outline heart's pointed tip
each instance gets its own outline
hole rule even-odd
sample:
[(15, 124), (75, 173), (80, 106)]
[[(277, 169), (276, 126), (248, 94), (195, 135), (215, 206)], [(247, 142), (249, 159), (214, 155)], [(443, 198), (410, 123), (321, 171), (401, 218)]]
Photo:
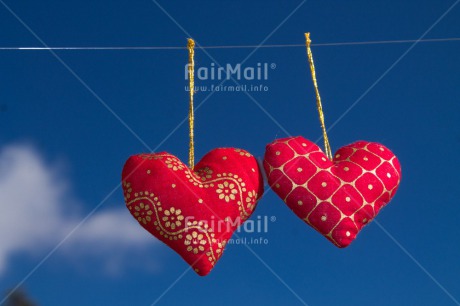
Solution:
[(335, 243), (334, 245), (340, 249), (344, 249), (350, 246), (352, 242), (353, 241), (349, 241), (349, 242), (342, 243), (337, 245)]
[(194, 272), (198, 275), (202, 277), (204, 277), (208, 275), (212, 270), (212, 268), (210, 269), (202, 270), (194, 269)]
[(349, 247), (356, 238), (356, 237), (352, 239), (340, 239), (340, 241), (332, 240), (328, 238), (329, 241), (336, 247), (340, 249), (345, 249)]
[[(357, 236), (357, 233), (354, 237), (352, 236), (348, 236), (347, 234), (339, 235), (335, 234), (337, 235), (331, 236), (327, 235), (323, 235), (328, 241), (332, 243), (332, 245), (340, 249), (344, 249), (348, 247), (356, 240)], [(342, 230), (345, 232), (349, 232), (350, 231), (346, 229)]]

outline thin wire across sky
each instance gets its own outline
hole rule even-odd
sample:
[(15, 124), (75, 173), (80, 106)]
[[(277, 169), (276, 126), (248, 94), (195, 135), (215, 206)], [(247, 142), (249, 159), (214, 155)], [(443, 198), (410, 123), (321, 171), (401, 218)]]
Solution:
[[(182, 46), (104, 46), (97, 46), (75, 47), (68, 46), (66, 47), (36, 47), (32, 46), (30, 47), (0, 47), (0, 51), (15, 50), (29, 51), (52, 50), (184, 50), (188, 47)], [(400, 44), (415, 43), (413, 42), (424, 43), (447, 42), (460, 41), (460, 38), (454, 37), (449, 38), (438, 38), (418, 40), (417, 39), (405, 40), (388, 40), (374, 41), (352, 42), (341, 42), (319, 43), (310, 45), (316, 47), (339, 46), (368, 45)], [(261, 48), (286, 48), (305, 47), (305, 44), (269, 44), (265, 45), (232, 45), (210, 46), (196, 46), (196, 49), (238, 49)]]

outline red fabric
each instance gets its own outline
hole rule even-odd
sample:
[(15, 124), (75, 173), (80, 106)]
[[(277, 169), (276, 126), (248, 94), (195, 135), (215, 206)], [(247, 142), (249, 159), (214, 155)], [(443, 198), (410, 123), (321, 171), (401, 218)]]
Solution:
[(168, 153), (141, 154), (130, 157), (124, 166), (122, 177), (124, 194), (127, 207), (136, 220), (149, 232), (177, 252), (198, 274), (203, 276), (209, 273), (222, 254), (226, 243), (238, 226), (250, 217), (263, 190), (263, 181), (256, 159), (246, 151), (232, 148), (213, 149), (196, 165), (193, 172), (176, 157)]
[(359, 141), (341, 148), (336, 153), (331, 162), (317, 145), (301, 137), (292, 137), (276, 140), (267, 146), (264, 161), (264, 168), (267, 175), (269, 184), (276, 194), (281, 197), (296, 215), (323, 235), (338, 247), (346, 247), (355, 239), (360, 230), (376, 216), (381, 208), (387, 204), (394, 195), (400, 182), (401, 170), (399, 162), (394, 154), (384, 146), (378, 143)]

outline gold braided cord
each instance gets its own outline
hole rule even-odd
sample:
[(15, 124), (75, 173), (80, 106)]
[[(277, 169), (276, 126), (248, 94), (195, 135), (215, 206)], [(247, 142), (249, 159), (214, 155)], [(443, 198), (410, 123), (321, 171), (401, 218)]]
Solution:
[(189, 38), (188, 41), (187, 46), (189, 53), (189, 63), (188, 67), (189, 85), (189, 139), (190, 137), (189, 144), (189, 166), (193, 171), (194, 165), (194, 104), (193, 100), (194, 96), (194, 51), (195, 43), (193, 39)]
[(312, 54), (310, 46), (311, 46), (310, 33), (305, 33), (307, 52), (308, 59), (310, 67), (312, 78), (316, 96), (316, 100), (317, 108), (322, 129), (324, 141), (325, 153), (330, 160), (332, 160), (332, 153), (327, 134), (322, 106), (321, 100), (317, 83), (314, 63)]

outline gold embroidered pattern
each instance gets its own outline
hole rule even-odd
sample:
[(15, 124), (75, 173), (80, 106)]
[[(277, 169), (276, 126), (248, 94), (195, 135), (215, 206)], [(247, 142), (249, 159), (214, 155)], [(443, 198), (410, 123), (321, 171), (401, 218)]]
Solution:
[(253, 209), (256, 203), (255, 199), (257, 199), (257, 194), (254, 190), (249, 192), (247, 197), (246, 198), (246, 204), (248, 209), (251, 210)]
[[(135, 193), (135, 198), (126, 202), (128, 208), (133, 214), (141, 225), (147, 225), (152, 224), (160, 235), (165, 238), (171, 240), (182, 240), (187, 247), (187, 251), (197, 254), (204, 251), (211, 264), (214, 265), (220, 257), (227, 241), (217, 241), (213, 229), (206, 223), (202, 221), (187, 222), (184, 226), (183, 222), (185, 218), (181, 210), (173, 207), (164, 210), (158, 197), (152, 193), (147, 191)], [(125, 199), (132, 198), (132, 188), (129, 182), (123, 181)]]
[(140, 157), (144, 159), (151, 160), (155, 160), (164, 159), (162, 158), (166, 155), (152, 154), (139, 154)]
[[(186, 176), (190, 183), (201, 188), (215, 187), (217, 183), (218, 188), (216, 191), (217, 198), (228, 203), (236, 202), (239, 208), (240, 217), (244, 222), (250, 215), (254, 206), (256, 205), (256, 201), (251, 205), (245, 206), (244, 200), (248, 198), (244, 194), (248, 192), (245, 184), (242, 179), (238, 175), (230, 173), (219, 173), (214, 176), (213, 171), (207, 167), (205, 167), (192, 173), (188, 168), (185, 168)], [(249, 190), (256, 195), (255, 190)], [(257, 199), (257, 196), (254, 198)]]
[(176, 209), (173, 207), (171, 207), (170, 210), (165, 210), (164, 212), (165, 216), (161, 219), (165, 222), (165, 226), (172, 229), (173, 230), (177, 227), (181, 226), (182, 224), (182, 219), (183, 221), (185, 216), (181, 215), (181, 211), (180, 209)]
[(135, 207), (135, 210), (134, 215), (137, 219), (138, 221), (144, 223), (142, 224), (146, 224), (151, 221), (151, 215), (154, 213), (150, 210), (150, 206), (143, 203), (140, 203), (140, 205)]
[(207, 167), (200, 169), (196, 172), (195, 173), (200, 177), (203, 182), (207, 180), (212, 178), (213, 171), (208, 167)]
[(123, 186), (125, 191), (124, 190), (125, 195), (125, 199), (124, 197), (126, 203), (127, 203), (131, 196), (132, 189), (131, 184), (132, 183), (123, 182)]
[(235, 152), (238, 152), (241, 156), (245, 156), (250, 157), (253, 156), (248, 152), (244, 150), (240, 149), (235, 149)]
[[(202, 255), (213, 267), (222, 254), (230, 233), (225, 230), (216, 232), (209, 222), (213, 220), (195, 221), (196, 215), (186, 215), (186, 206), (179, 207), (173, 203), (162, 203), (158, 194), (148, 191), (140, 191), (133, 188), (132, 183), (124, 180), (123, 185), (125, 199), (128, 208), (142, 226), (161, 240), (178, 241), (173, 245), (177, 247), (182, 246), (183, 252), (193, 255), (201, 256)], [(256, 190), (250, 189), (239, 175), (231, 172), (220, 172), (207, 166), (191, 169), (174, 156), (165, 152), (158, 154), (143, 154), (139, 155), (142, 159), (159, 161), (148, 163), (142, 171), (148, 175), (169, 171), (172, 180), (163, 187), (175, 189), (179, 192), (192, 192), (196, 197), (196, 202), (190, 205), (208, 206), (206, 201), (211, 201), (213, 205), (222, 205), (235, 210), (228, 217), (223, 216), (224, 222), (229, 222), (230, 218), (239, 217), (240, 221), (245, 221), (251, 214), (256, 204), (257, 196)], [(246, 156), (247, 152), (242, 150), (235, 153), (229, 150), (225, 155), (228, 159)], [(211, 189), (206, 194), (202, 194), (200, 189)], [(254, 175), (255, 170), (253, 167), (250, 171), (250, 175)], [(194, 190), (189, 188), (195, 186)]]
[(235, 196), (238, 192), (236, 189), (234, 184), (227, 181), (226, 181), (221, 184), (217, 184), (218, 188), (215, 192), (219, 194), (219, 199), (224, 200), (228, 203), (231, 200), (235, 200)]
[(175, 158), (167, 157), (165, 161), (166, 164), (168, 168), (172, 169), (174, 171), (182, 170), (184, 169), (184, 165), (177, 159)]
[(205, 250), (204, 247), (207, 243), (205, 239), (204, 240), (204, 235), (200, 233), (197, 231), (193, 231), (191, 234), (187, 234), (184, 243), (187, 247), (187, 251), (191, 252), (192, 251), (195, 255), (199, 252), (203, 252)]
[[(231, 201), (236, 200), (240, 212), (240, 216), (243, 221), (248, 218), (257, 202), (252, 205), (245, 206), (244, 200), (248, 197), (244, 195), (248, 191), (244, 182), (238, 175), (230, 173), (222, 173), (214, 174), (212, 170), (208, 167), (197, 169), (193, 172), (174, 156), (167, 153), (163, 154), (141, 154), (140, 156), (145, 159), (154, 160), (164, 159), (166, 165), (171, 165), (176, 162), (177, 171), (184, 171), (187, 179), (195, 186), (202, 188), (206, 188), (215, 187), (215, 184), (223, 184), (226, 180), (230, 186), (232, 182), (236, 190), (228, 196), (228, 202), (225, 197), (223, 198), (226, 203), (231, 203)], [(241, 155), (252, 157), (252, 155), (244, 150), (238, 149), (234, 150)], [(256, 195), (255, 199), (257, 199), (257, 195), (255, 190), (248, 190)], [(174, 168), (167, 167), (175, 171)], [(125, 198), (126, 202), (130, 198)], [(218, 195), (218, 200), (221, 195)], [(166, 161), (170, 159), (169, 163)]]
[[(380, 167), (383, 163), (388, 162), (394, 166), (397, 159), (395, 156), (388, 160), (371, 152), (368, 147), (371, 143), (366, 144), (361, 150), (367, 151), (369, 157), (380, 158), (379, 165), (374, 166), (372, 170), (367, 170), (361, 165), (352, 160), (353, 155), (359, 150), (356, 148), (351, 148), (353, 152), (345, 159), (340, 160), (340, 162), (345, 161), (357, 166), (362, 170), (362, 175), (358, 176), (351, 182), (346, 182), (329, 170), (330, 175), (335, 178), (340, 182), (340, 186), (336, 188), (334, 192), (326, 199), (320, 199), (309, 189), (308, 184), (315, 176), (318, 173), (324, 170), (330, 169), (335, 166), (335, 160), (332, 165), (326, 168), (318, 167), (315, 173), (311, 175), (308, 181), (299, 185), (285, 172), (290, 169), (286, 169), (286, 165), (290, 163), (295, 159), (299, 157), (304, 157), (314, 164), (311, 159), (316, 153), (324, 154), (320, 149), (316, 150), (312, 150), (305, 154), (298, 154), (296, 150), (290, 143), (291, 141), (296, 142), (301, 140), (295, 137), (286, 140), (273, 142), (272, 145), (279, 144), (287, 145), (292, 153), (292, 157), (281, 165), (277, 167), (269, 165), (268, 177), (274, 170), (281, 171), (285, 177), (291, 182), (292, 186), (291, 190), (285, 196), (283, 200), (285, 203), (295, 188), (302, 187), (316, 198), (316, 205), (312, 208), (307, 216), (303, 220), (319, 232), (322, 232), (310, 222), (310, 217), (317, 207), (326, 202), (336, 209), (340, 212), (340, 218), (326, 235), (335, 245), (340, 246), (333, 236), (334, 231), (344, 218), (348, 218), (352, 220), (358, 232), (359, 232), (354, 219), (356, 213), (367, 206), (371, 206), (374, 216), (363, 219), (363, 223), (369, 223), (378, 213), (375, 206), (375, 201), (370, 203), (365, 200), (365, 196), (356, 187), (356, 181), (366, 173), (372, 173), (383, 188), (381, 193), (377, 198), (383, 197), (386, 193), (391, 199), (391, 196), (398, 187), (401, 179), (399, 175), (396, 185), (390, 190), (386, 189), (385, 185), (381, 178), (376, 173), (376, 169)], [(362, 205), (354, 210), (351, 215), (347, 216), (339, 207), (335, 205), (332, 199), (337, 192), (345, 185), (350, 185), (362, 197)], [(353, 201), (353, 197), (348, 193), (344, 200), (347, 202)], [(324, 221), (328, 220), (327, 216), (322, 216), (320, 220)], [(379, 151), (385, 151), (384, 147), (379, 145)], [(347, 166), (342, 169), (346, 172), (350, 171)], [(369, 184), (367, 189), (371, 190), (374, 186)], [(302, 147), (307, 147), (307, 143), (301, 143)], [(298, 201), (299, 206), (303, 205), (303, 201)], [(340, 154), (336, 154), (335, 159), (340, 158)], [(278, 188), (281, 186), (277, 183), (274, 187)], [(390, 173), (387, 173), (387, 177), (391, 177)], [(322, 186), (327, 186), (325, 181)], [(366, 162), (366, 156), (362, 159)], [(345, 235), (350, 236), (349, 231)], [(322, 162), (326, 161), (325, 157)]]

